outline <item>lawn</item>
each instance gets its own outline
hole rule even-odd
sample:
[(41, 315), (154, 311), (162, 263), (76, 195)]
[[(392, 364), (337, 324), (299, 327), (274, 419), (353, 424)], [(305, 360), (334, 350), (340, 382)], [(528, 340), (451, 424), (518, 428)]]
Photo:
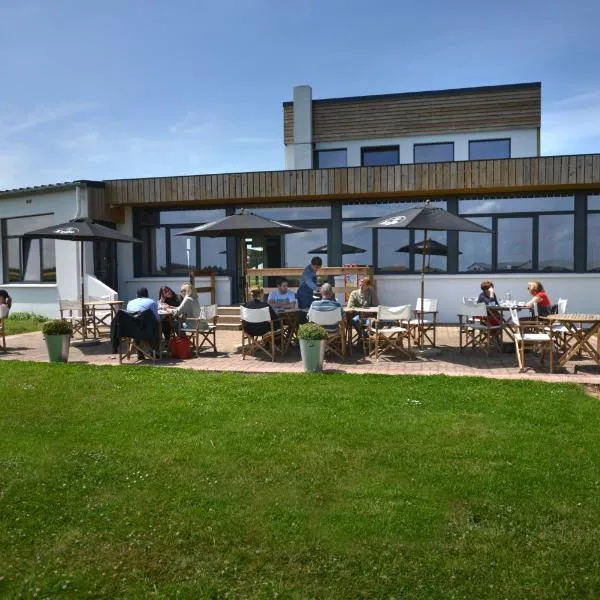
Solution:
[(215, 374), (137, 366), (109, 367), (0, 362), (0, 597), (53, 598), (469, 598), (600, 598), (600, 443), (600, 404), (576, 387), (531, 382), (425, 377)]
[(5, 321), (5, 335), (12, 335), (40, 331), (43, 323), (48, 319), (46, 317), (32, 313), (22, 312), (14, 312)]

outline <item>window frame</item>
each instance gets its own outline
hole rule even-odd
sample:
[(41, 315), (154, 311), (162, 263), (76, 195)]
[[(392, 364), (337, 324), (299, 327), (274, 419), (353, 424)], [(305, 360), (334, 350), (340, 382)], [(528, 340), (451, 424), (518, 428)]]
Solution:
[[(503, 160), (510, 159), (512, 155), (512, 138), (508, 137), (509, 138), (499, 138), (481, 139), (477, 139), (469, 140), (468, 145), (468, 160)], [(473, 159), (471, 156), (471, 144), (476, 143), (501, 142), (505, 142), (506, 140), (508, 143), (508, 156), (504, 157), (484, 158), (479, 158)]]
[[(313, 152), (313, 160), (314, 168), (317, 169), (344, 168), (348, 167), (348, 147), (341, 147), (339, 148), (315, 149)], [(340, 152), (344, 151), (346, 155), (345, 165), (342, 165), (330, 167), (323, 167), (319, 166), (318, 158), (320, 153)]]
[[(400, 145), (396, 143), (396, 145), (366, 146), (361, 147), (361, 166), (394, 166), (400, 164)], [(387, 163), (383, 163), (376, 165), (364, 165), (364, 158), (365, 152), (367, 153), (370, 151), (397, 151), (397, 162)]]
[[(441, 141), (443, 142), (419, 143), (413, 143), (413, 164), (436, 164), (446, 162), (454, 162), (455, 158), (455, 141)], [(442, 145), (452, 145), (452, 157), (450, 160), (432, 161), (416, 161), (416, 151), (417, 147), (430, 146), (439, 146)]]
[(586, 199), (585, 230), (585, 273), (591, 273), (598, 274), (599, 271), (589, 269), (589, 257), (590, 229), (589, 225), (590, 221), (589, 216), (592, 215), (600, 215), (600, 207), (591, 209), (589, 207), (589, 196), (597, 196), (600, 194), (594, 193), (590, 193)]

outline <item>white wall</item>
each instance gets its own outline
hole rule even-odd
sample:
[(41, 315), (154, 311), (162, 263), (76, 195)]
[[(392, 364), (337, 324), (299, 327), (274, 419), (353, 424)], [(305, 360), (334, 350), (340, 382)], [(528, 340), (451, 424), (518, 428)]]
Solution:
[[(185, 277), (149, 277), (147, 278), (134, 278), (124, 281), (122, 286), (120, 286), (120, 299), (127, 301), (136, 297), (137, 288), (144, 287), (148, 288), (150, 298), (158, 299), (160, 286), (170, 286), (177, 294), (182, 284), (186, 282)], [(220, 305), (231, 305), (231, 278), (228, 276), (216, 276), (216, 303)], [(207, 277), (196, 277), (196, 287), (208, 287), (211, 280)], [(210, 304), (210, 294), (204, 293), (199, 295), (199, 302), (204, 305)]]
[(511, 138), (511, 158), (533, 157), (538, 155), (537, 142), (537, 129), (517, 129), (513, 130), (486, 132), (458, 133), (442, 135), (429, 135), (400, 138), (385, 138), (362, 140), (350, 140), (339, 142), (325, 142), (315, 143), (315, 150), (347, 148), (347, 166), (361, 166), (361, 148), (371, 146), (379, 146), (398, 145), (400, 149), (400, 164), (413, 163), (414, 144), (446, 142), (454, 142), (454, 161), (463, 161), (469, 159), (468, 151), (469, 141), (477, 140)]
[[(457, 307), (462, 303), (462, 296), (477, 296), (480, 291), (480, 282), (487, 278), (494, 282), (497, 293), (500, 298), (508, 291), (512, 292), (513, 298), (519, 301), (528, 301), (530, 297), (527, 292), (527, 281), (538, 280), (542, 282), (552, 302), (556, 303), (559, 297), (568, 299), (567, 312), (600, 313), (600, 303), (597, 292), (600, 281), (600, 274), (556, 274), (542, 273), (538, 274), (506, 275), (502, 274), (488, 275), (444, 275), (436, 274), (425, 277), (425, 297), (439, 299), (439, 321), (445, 323), (457, 323)], [(415, 275), (375, 275), (377, 293), (380, 304), (391, 305), (415, 304), (416, 299), (420, 294), (420, 275)]]

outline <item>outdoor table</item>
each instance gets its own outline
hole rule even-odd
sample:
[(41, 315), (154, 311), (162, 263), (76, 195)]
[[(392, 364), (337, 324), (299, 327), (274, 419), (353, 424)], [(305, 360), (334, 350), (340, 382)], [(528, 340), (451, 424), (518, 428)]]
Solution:
[(347, 333), (347, 344), (348, 348), (352, 349), (352, 339), (353, 329), (352, 320), (355, 315), (359, 315), (359, 330), (362, 336), (361, 340), (363, 348), (363, 352), (366, 356), (368, 352), (364, 337), (362, 334), (365, 323), (365, 319), (369, 316), (376, 316), (378, 313), (378, 306), (373, 307), (359, 307), (345, 310), (345, 313), (347, 321), (347, 325), (346, 329)]
[(289, 347), (297, 338), (297, 332), (300, 320), (300, 316), (302, 312), (307, 312), (299, 309), (285, 309), (287, 310), (278, 311), (277, 316), (281, 323), (282, 339), (282, 353), (286, 353)]
[[(91, 319), (95, 337), (98, 337), (99, 328), (103, 325), (110, 328), (110, 323), (106, 323), (109, 316), (111, 321), (114, 319), (118, 311), (123, 307), (124, 303), (123, 301), (115, 300), (95, 300), (85, 302), (84, 307), (86, 312), (86, 316)], [(105, 312), (108, 313), (100, 317), (96, 311)]]
[(511, 308), (512, 308), (518, 311), (529, 311), (532, 316), (534, 315), (534, 309), (525, 305), (527, 304), (523, 302), (519, 302), (513, 306), (509, 306), (505, 304), (493, 305), (488, 305), (486, 306), (488, 314), (491, 316), (493, 315), (499, 317), (502, 331), (506, 332), (509, 338), (514, 342), (514, 333), (511, 326), (511, 322), (506, 317), (507, 313), (509, 316)]
[[(557, 365), (562, 366), (574, 356), (579, 354), (584, 351), (589, 354), (596, 364), (600, 366), (600, 314), (560, 314), (550, 315), (543, 318), (552, 324), (559, 323), (565, 327), (574, 342), (560, 357)], [(594, 335), (598, 336), (596, 349), (592, 346), (591, 339)], [(585, 325), (589, 326), (586, 328), (582, 327)]]

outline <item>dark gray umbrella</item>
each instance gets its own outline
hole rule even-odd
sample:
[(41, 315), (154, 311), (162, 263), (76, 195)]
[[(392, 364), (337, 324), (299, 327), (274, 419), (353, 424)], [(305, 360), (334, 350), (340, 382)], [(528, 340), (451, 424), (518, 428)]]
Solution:
[[(422, 241), (415, 243), (412, 249), (415, 254), (422, 254), (442, 256), (447, 256), (448, 252), (447, 246), (430, 238), (426, 243)], [(411, 252), (411, 246), (409, 244), (399, 248), (396, 252), (407, 253)]]
[[(243, 210), (239, 213), (225, 217), (215, 221), (200, 225), (194, 228), (175, 235), (182, 236), (219, 237), (228, 237), (233, 236), (241, 238), (258, 234), (268, 236), (282, 236), (288, 234), (309, 231), (286, 223), (272, 220)], [(243, 281), (242, 286), (245, 294), (246, 290), (246, 247), (242, 239), (242, 273)]]
[[(425, 287), (425, 266), (429, 245), (428, 234), (429, 230), (491, 233), (491, 230), (459, 216), (448, 212), (440, 208), (431, 207), (429, 199), (420, 206), (395, 213), (369, 221), (365, 223), (361, 223), (356, 227), (365, 227), (375, 229), (403, 229), (424, 230), (422, 261), (420, 297), (421, 295), (421, 309), (424, 305)], [(423, 342), (420, 338), (420, 347)]]
[[(342, 255), (365, 253), (366, 251), (365, 249), (348, 244), (342, 242)], [(308, 254), (325, 254), (328, 252), (328, 248), (327, 244), (321, 246), (314, 249), (308, 251)]]
[[(106, 240), (127, 243), (141, 243), (141, 240), (122, 233), (100, 224), (89, 218), (79, 218), (60, 224), (28, 232), (23, 234), (23, 238), (36, 239), (50, 239), (70, 241), (75, 241), (80, 243), (80, 264), (81, 286), (81, 314), (83, 319), (85, 314), (84, 281), (85, 274), (84, 263), (84, 246), (83, 242), (90, 241)], [(86, 328), (84, 324), (82, 328), (84, 341), (86, 338)]]

